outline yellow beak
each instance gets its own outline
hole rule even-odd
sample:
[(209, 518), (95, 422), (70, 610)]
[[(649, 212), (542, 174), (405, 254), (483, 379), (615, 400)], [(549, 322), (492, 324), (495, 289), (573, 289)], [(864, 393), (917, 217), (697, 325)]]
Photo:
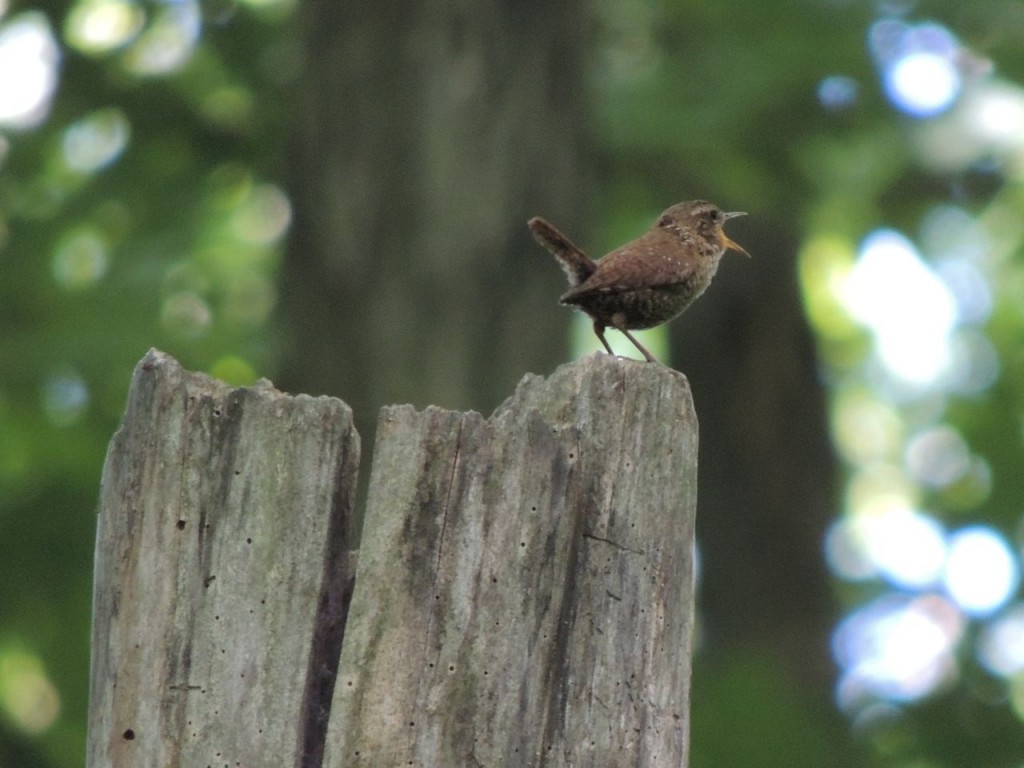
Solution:
[[(741, 246), (733, 241), (722, 231), (721, 236), (722, 241), (726, 248), (741, 252), (749, 258), (750, 254)], [(738, 217), (747, 215), (746, 212), (725, 212), (723, 215), (723, 221)]]

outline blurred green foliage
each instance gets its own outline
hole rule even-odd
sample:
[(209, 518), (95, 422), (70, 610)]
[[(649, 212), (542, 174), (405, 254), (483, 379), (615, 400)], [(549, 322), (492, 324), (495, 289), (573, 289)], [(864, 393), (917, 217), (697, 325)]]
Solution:
[[(0, 139), (0, 521), (0, 766), (74, 766), (82, 763), (86, 720), (91, 566), (98, 482), (106, 445), (119, 421), (133, 365), (151, 346), (168, 350), (188, 365), (243, 385), (266, 373), (273, 358), (274, 280), (289, 216), (287, 197), (273, 182), (285, 163), (289, 72), (294, 72), (287, 8), (281, 4), (205, 6), (190, 35), (183, 13), (200, 11), (190, 4), (77, 2), (10, 8), (0, 21), (6, 34), (50, 35), (59, 55), (58, 84), (41, 123), (7, 128)], [(179, 51), (178, 59), (147, 67), (140, 64), (156, 46)], [(31, 86), (31, 55), (24, 64), (25, 87)], [(16, 71), (1, 75), (10, 91)]]

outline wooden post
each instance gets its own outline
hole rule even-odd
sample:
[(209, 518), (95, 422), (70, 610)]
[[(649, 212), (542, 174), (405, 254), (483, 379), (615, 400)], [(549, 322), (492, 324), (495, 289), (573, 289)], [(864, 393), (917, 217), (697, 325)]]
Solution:
[(351, 575), (344, 533), (355, 486), (360, 446), (348, 407), (336, 399), (285, 396), (268, 385), (236, 390), (205, 376), (187, 373), (172, 359), (152, 350), (135, 369), (125, 417), (109, 448), (103, 475), (96, 551), (88, 747), (88, 766), (213, 767), (306, 765), (301, 756), (314, 753), (323, 740), (322, 710), (328, 709)]
[(124, 424), (112, 443), (104, 475), (97, 554), (89, 765), (329, 766), (685, 766), (687, 761), (697, 430), (686, 378), (662, 366), (593, 355), (559, 369), (548, 380), (529, 375), (493, 416), (389, 406), (380, 416), (354, 594), (345, 531), (359, 450), (348, 409), (336, 399), (289, 398), (267, 387), (240, 391), (182, 371), (167, 357), (152, 352), (137, 368)]

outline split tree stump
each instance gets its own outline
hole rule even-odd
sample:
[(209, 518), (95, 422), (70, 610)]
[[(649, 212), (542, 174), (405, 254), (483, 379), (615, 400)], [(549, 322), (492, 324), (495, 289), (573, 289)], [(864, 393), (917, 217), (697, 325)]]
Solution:
[(124, 421), (111, 442), (103, 477), (97, 541), (88, 766), (424, 766), (686, 766), (688, 739), (697, 427), (686, 378), (662, 366), (594, 355), (558, 369), (549, 379), (529, 375), (491, 418), (433, 408), (389, 407), (381, 410), (358, 559), (349, 538), (360, 446), (347, 405), (336, 399), (281, 394), (266, 383), (240, 390), (183, 369), (172, 359), (152, 350), (136, 367)]

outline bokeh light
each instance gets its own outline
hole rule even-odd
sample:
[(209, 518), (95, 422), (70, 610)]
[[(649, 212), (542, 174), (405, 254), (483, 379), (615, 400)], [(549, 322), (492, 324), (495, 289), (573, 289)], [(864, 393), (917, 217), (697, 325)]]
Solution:
[(52, 262), (52, 273), (57, 284), (67, 290), (76, 291), (88, 288), (104, 277), (107, 271), (109, 262), (109, 248), (104, 238), (94, 228), (86, 226), (70, 230), (59, 240)]
[(937, 259), (964, 259), (975, 264), (984, 260), (991, 246), (991, 241), (985, 229), (974, 215), (959, 206), (943, 204), (931, 207), (922, 220), (919, 240), (925, 252)]
[(956, 65), (960, 47), (952, 33), (943, 26), (931, 22), (913, 25), (894, 19), (884, 19), (875, 23), (869, 31), (869, 43), (880, 71), (885, 91), (893, 105), (905, 113), (917, 117), (930, 117), (940, 114), (952, 106), (961, 89), (961, 79)]
[(69, 427), (78, 422), (84, 414), (88, 406), (90, 398), (89, 386), (77, 372), (68, 372), (53, 376), (44, 383), (42, 391), (42, 403), (44, 412), (51, 423), (59, 427)]
[(961, 478), (969, 471), (971, 464), (970, 452), (960, 434), (949, 425), (938, 425), (921, 431), (908, 442), (905, 453), (905, 467), (912, 478), (923, 485), (938, 488), (951, 484)]
[(239, 204), (231, 220), (231, 227), (236, 236), (244, 242), (255, 244), (271, 244), (283, 236), (291, 221), (291, 208), (289, 200), (280, 188), (272, 184), (260, 184), (252, 187), (247, 196)]
[(949, 551), (945, 569), (944, 582), (948, 594), (965, 612), (977, 616), (985, 616), (995, 611), (1006, 603), (1015, 592), (1019, 579), (1019, 569), (1017, 560), (1003, 537), (993, 529), (983, 526), (974, 526), (955, 533), (949, 538)]
[(213, 313), (208, 303), (201, 296), (189, 291), (182, 291), (168, 296), (164, 301), (161, 316), (161, 320), (165, 329), (178, 336), (186, 338), (197, 338), (205, 335), (213, 321)]
[(121, 110), (113, 108), (99, 110), (75, 122), (65, 130), (62, 144), (65, 160), (69, 168), (82, 173), (93, 173), (111, 164), (121, 155), (128, 143), (130, 135), (130, 125), (126, 116)]
[(885, 79), (886, 92), (894, 103), (908, 113), (922, 117), (934, 115), (946, 110), (959, 92), (960, 80), (952, 61), (946, 56), (928, 52), (916, 52), (901, 58), (886, 70)]
[(833, 526), (826, 541), (826, 551), (833, 570), (845, 578), (856, 579), (881, 576), (897, 587), (922, 589), (937, 583), (942, 574), (946, 556), (945, 536), (942, 527), (934, 518), (910, 509), (894, 509), (884, 514), (847, 516)]
[(940, 576), (946, 553), (943, 528), (933, 518), (912, 510), (900, 510), (880, 518), (868, 518), (864, 521), (866, 530), (866, 548), (870, 558), (883, 576), (897, 587), (921, 588), (933, 584)]
[(141, 75), (165, 75), (178, 70), (190, 60), (198, 42), (201, 30), (201, 13), (198, 3), (193, 0), (181, 0), (170, 4), (166, 4), (155, 12), (146, 28), (131, 45), (126, 53), (125, 64), (129, 70)]
[(26, 12), (13, 18), (0, 27), (0, 72), (5, 73), (0, 79), (0, 124), (19, 129), (30, 128), (42, 122), (48, 114), (50, 101), (57, 87), (60, 58), (59, 47), (45, 16), (37, 12)]
[(819, 101), (826, 110), (835, 112), (851, 108), (856, 104), (860, 87), (855, 79), (845, 76), (835, 75), (824, 78), (818, 85), (817, 94)]
[(36, 735), (48, 729), (56, 720), (61, 710), (61, 702), (59, 693), (45, 672), (43, 664), (37, 655), (21, 649), (0, 649), (0, 709), (8, 721), (27, 734)]
[(1008, 678), (1024, 671), (1024, 605), (1018, 604), (999, 617), (991, 621), (982, 631), (978, 645), (978, 657), (982, 664), (995, 674)]
[(70, 45), (85, 53), (103, 53), (123, 46), (135, 37), (143, 27), (145, 20), (145, 13), (139, 4), (130, 0), (79, 0), (68, 15), (65, 24), (65, 38)]
[(971, 101), (964, 113), (972, 134), (987, 145), (991, 151), (1001, 153), (1019, 153), (1024, 147), (1024, 90), (1018, 84), (993, 78), (989, 78), (971, 92)]
[(852, 316), (873, 332), (880, 360), (890, 373), (910, 384), (931, 385), (949, 364), (949, 337), (955, 321), (955, 305), (949, 289), (923, 261), (911, 241), (892, 229), (878, 229), (862, 242), (857, 261), (847, 280), (842, 299)]
[(953, 295), (957, 312), (958, 323), (962, 325), (979, 325), (987, 321), (992, 311), (993, 305), (992, 290), (987, 280), (975, 263), (965, 258), (950, 258), (937, 264), (936, 271)]
[(899, 412), (891, 405), (880, 400), (866, 387), (846, 387), (835, 392), (832, 413), (832, 423), (833, 439), (840, 454), (851, 464), (862, 465), (885, 461), (899, 455), (902, 449), (905, 429)]
[(945, 378), (948, 389), (953, 393), (964, 396), (974, 396), (985, 392), (995, 383), (999, 376), (1001, 367), (998, 352), (989, 338), (981, 332), (969, 330), (960, 330), (952, 336), (950, 347), (950, 365)]
[(970, 170), (988, 173), (996, 171), (1009, 180), (1024, 179), (1024, 87), (991, 75), (970, 82), (954, 109), (939, 119), (923, 123), (915, 133), (914, 138), (917, 151), (925, 165), (934, 172), (952, 174)]
[(934, 595), (911, 596), (890, 594), (877, 599), (852, 613), (837, 628), (833, 640), (833, 652), (843, 672), (836, 693), (841, 707), (854, 711), (877, 698), (899, 701), (910, 701), (925, 696), (955, 678), (957, 670), (954, 651), (963, 634), (965, 622), (957, 608), (942, 597)]

